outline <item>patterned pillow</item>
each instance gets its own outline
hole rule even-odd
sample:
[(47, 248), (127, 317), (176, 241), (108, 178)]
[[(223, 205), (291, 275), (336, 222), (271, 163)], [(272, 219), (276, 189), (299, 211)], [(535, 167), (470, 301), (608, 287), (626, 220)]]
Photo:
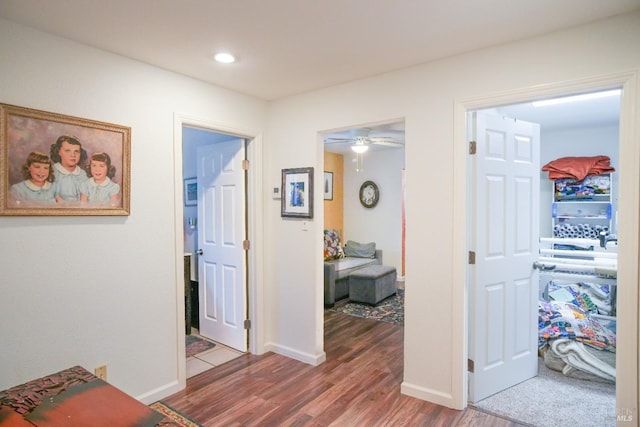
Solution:
[(343, 249), (340, 243), (340, 238), (338, 230), (324, 230), (324, 260), (326, 261), (345, 257)]

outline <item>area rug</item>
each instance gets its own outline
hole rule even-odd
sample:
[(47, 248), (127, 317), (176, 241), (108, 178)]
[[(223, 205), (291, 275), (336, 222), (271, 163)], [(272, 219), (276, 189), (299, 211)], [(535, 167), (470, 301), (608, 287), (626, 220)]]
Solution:
[(174, 409), (158, 401), (148, 406), (173, 421), (170, 425), (176, 425), (182, 427), (202, 427), (202, 426)]
[(195, 335), (186, 335), (186, 346), (185, 346), (187, 358), (215, 347), (215, 344), (200, 337)]
[(398, 289), (397, 294), (387, 298), (375, 306), (353, 302), (348, 302), (342, 305), (334, 307), (328, 310), (359, 317), (387, 322), (403, 326), (404, 322), (404, 289)]

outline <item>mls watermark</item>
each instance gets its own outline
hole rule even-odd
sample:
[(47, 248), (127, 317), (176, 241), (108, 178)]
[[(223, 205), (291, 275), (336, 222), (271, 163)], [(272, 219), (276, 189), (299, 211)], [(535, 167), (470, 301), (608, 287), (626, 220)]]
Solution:
[(606, 416), (606, 421), (610, 421), (624, 423), (628, 422), (629, 423), (636, 423), (638, 420), (637, 408), (616, 408), (615, 412), (611, 413), (610, 415)]

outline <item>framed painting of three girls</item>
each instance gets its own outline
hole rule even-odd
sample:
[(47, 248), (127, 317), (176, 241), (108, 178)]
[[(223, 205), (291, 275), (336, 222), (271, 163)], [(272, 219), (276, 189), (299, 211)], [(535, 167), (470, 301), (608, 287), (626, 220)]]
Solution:
[(28, 216), (41, 215), (129, 215), (130, 199), (130, 143), (131, 131), (128, 127), (0, 103), (0, 215)]

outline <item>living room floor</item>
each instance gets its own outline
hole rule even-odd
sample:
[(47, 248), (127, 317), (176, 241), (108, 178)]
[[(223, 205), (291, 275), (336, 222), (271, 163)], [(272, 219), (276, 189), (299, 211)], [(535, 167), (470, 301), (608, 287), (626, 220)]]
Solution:
[[(187, 358), (187, 367), (186, 365), (187, 378), (190, 378), (201, 373), (234, 359), (244, 354), (244, 353), (223, 345), (223, 344), (213, 341), (215, 343), (215, 347)], [(192, 328), (192, 334), (200, 336), (196, 328)]]
[[(216, 346), (212, 349), (207, 350), (194, 356), (187, 358), (187, 378), (190, 378), (199, 374), (236, 358), (244, 354), (243, 353), (219, 343), (215, 342)], [(396, 283), (398, 288), (404, 289), (405, 285), (404, 280), (401, 280)], [(192, 327), (192, 334), (205, 338), (200, 336), (198, 329)]]

